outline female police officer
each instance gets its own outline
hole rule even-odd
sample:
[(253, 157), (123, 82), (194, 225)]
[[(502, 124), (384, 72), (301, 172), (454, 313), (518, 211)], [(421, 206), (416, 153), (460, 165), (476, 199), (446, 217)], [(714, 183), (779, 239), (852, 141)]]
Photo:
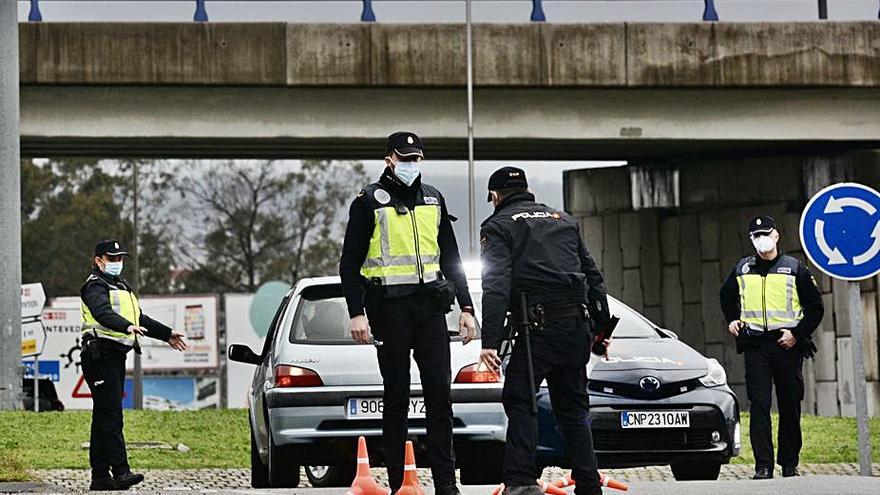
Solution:
[(148, 317), (141, 312), (137, 298), (128, 284), (121, 276), (124, 256), (128, 254), (117, 240), (104, 240), (96, 245), (92, 271), (81, 289), (82, 331), (83, 335), (82, 365), (84, 377), (92, 393), (93, 405), (89, 453), (92, 476), (90, 490), (125, 490), (143, 480), (143, 475), (132, 473), (128, 464), (123, 433), (122, 395), (125, 376), (126, 353), (133, 348), (140, 354), (138, 336), (146, 336), (168, 342), (171, 347), (179, 351), (186, 350), (186, 345), (181, 334), (173, 332), (170, 328)]

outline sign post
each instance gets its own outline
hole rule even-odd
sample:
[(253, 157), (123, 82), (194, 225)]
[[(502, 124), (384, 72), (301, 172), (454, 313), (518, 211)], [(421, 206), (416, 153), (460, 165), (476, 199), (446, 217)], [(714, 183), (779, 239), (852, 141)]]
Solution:
[(825, 188), (814, 195), (807, 204), (802, 214), (799, 231), (802, 245), (810, 261), (823, 272), (836, 279), (847, 281), (848, 310), (850, 314), (858, 443), (859, 470), (861, 476), (871, 476), (870, 426), (868, 421), (866, 383), (863, 353), (864, 341), (861, 316), (860, 280), (871, 278), (880, 272), (880, 192), (858, 183), (840, 183)]
[(21, 285), (21, 313), (22, 317), (21, 334), (21, 357), (34, 357), (34, 411), (39, 412), (39, 357), (45, 345), (46, 333), (41, 321), (41, 316), (46, 300), (45, 292), (41, 283), (34, 283)]

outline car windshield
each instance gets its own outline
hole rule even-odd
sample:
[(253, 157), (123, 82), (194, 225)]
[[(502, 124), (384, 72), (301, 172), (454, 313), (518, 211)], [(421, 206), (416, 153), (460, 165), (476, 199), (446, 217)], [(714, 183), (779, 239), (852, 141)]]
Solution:
[(609, 296), (609, 302), (610, 312), (620, 318), (619, 322), (613, 333), (613, 338), (662, 338), (657, 331), (657, 326), (645, 317), (631, 308)]
[[(350, 334), (350, 320), (341, 284), (312, 285), (303, 289), (300, 295), (299, 305), (292, 324), (293, 328), (289, 334), (291, 343), (330, 344), (355, 344)], [(460, 313), (458, 306), (454, 305), (453, 310), (446, 315), (447, 327), (450, 332), (457, 332)], [(472, 291), (471, 295), (478, 314), (481, 295), (480, 291)], [(460, 339), (456, 333), (451, 339)], [(480, 287), (478, 282), (475, 286)]]

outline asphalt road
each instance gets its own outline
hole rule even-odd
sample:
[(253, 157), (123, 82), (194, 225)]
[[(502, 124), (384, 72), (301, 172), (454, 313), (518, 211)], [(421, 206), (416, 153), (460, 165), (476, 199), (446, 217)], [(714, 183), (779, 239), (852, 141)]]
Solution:
[[(735, 481), (677, 482), (664, 481), (660, 482), (635, 482), (630, 484), (629, 494), (638, 495), (805, 495), (880, 495), (880, 478), (855, 477), (851, 476), (810, 476), (791, 479), (776, 479), (764, 481), (741, 480)], [(217, 493), (242, 494), (255, 495), (284, 493), (288, 495), (343, 495), (346, 490), (336, 489), (306, 489), (289, 490), (256, 490), (222, 491)], [(494, 486), (464, 486), (461, 495), (491, 495)], [(612, 495), (626, 493), (606, 488), (605, 495)], [(433, 490), (429, 488), (425, 490), (426, 495), (433, 495)]]
[[(677, 482), (670, 481), (650, 482), (631, 482), (628, 494), (639, 495), (829, 495), (880, 495), (880, 477), (834, 476), (818, 475), (787, 479), (778, 478), (766, 481), (737, 480), (733, 481)], [(124, 493), (175, 495), (190, 493), (205, 493), (223, 495), (279, 495), (343, 495), (346, 489), (330, 489), (298, 488), (265, 490), (251, 489), (229, 490), (185, 490), (177, 489), (155, 490), (133, 490)], [(22, 491), (41, 493), (75, 493), (78, 491), (60, 491), (56, 488), (37, 484), (21, 484)], [(464, 486), (461, 495), (491, 495), (494, 486)], [(0, 484), (0, 492), (12, 489), (12, 484)], [(605, 494), (612, 495), (625, 493), (614, 490), (606, 489)], [(425, 488), (425, 495), (433, 495), (432, 488)], [(31, 485), (29, 491), (24, 485)]]

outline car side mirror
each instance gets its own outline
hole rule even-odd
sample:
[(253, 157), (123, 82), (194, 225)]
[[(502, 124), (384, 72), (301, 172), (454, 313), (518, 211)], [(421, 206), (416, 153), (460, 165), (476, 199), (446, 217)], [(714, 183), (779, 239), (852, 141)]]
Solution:
[(258, 355), (246, 345), (242, 344), (231, 344), (228, 349), (228, 360), (250, 364), (259, 365), (262, 361), (262, 357)]
[(662, 337), (667, 338), (679, 339), (679, 338), (678, 334), (671, 330), (667, 329), (659, 328), (658, 330), (660, 333)]

